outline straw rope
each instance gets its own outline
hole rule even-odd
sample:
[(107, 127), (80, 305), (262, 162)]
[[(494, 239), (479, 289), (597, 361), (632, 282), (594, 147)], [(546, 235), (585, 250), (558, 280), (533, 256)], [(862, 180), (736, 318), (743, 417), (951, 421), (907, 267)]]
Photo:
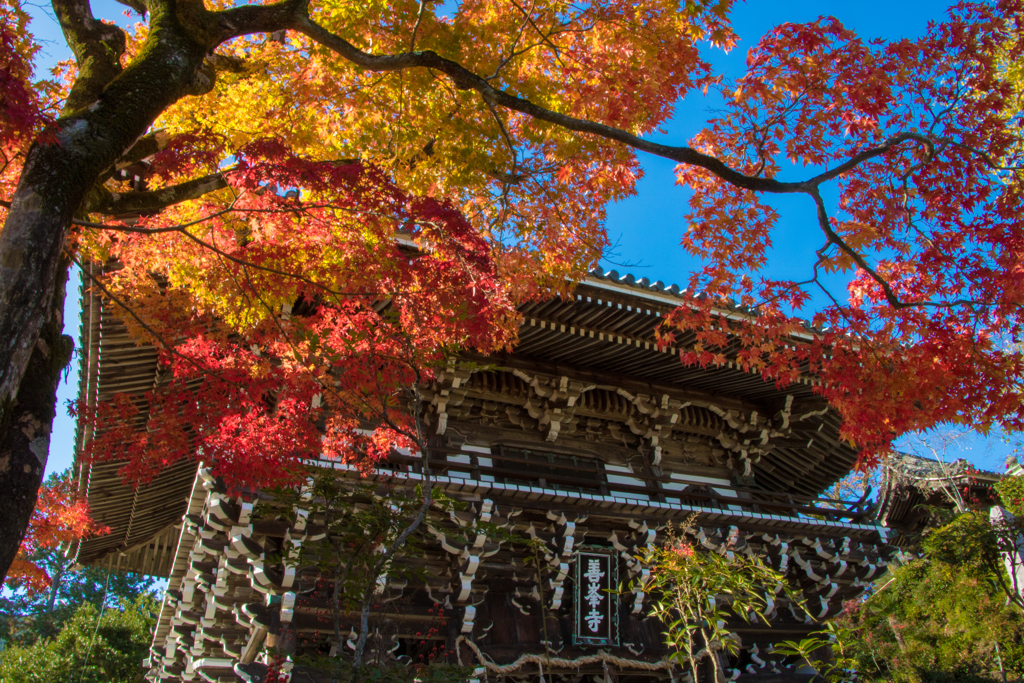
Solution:
[[(497, 664), (483, 653), (476, 644), (464, 635), (460, 635), (456, 641), (456, 650), (459, 664), (462, 664), (459, 644), (464, 642), (473, 652), (481, 665), (491, 672), (498, 675), (507, 675), (528, 664), (534, 663), (550, 667), (567, 668), (578, 668), (585, 665), (598, 663), (609, 664), (625, 669), (637, 669), (649, 671), (670, 670), (674, 667), (690, 663), (691, 659), (687, 657), (680, 660), (663, 659), (656, 662), (648, 662), (640, 660), (622, 658), (603, 651), (593, 654), (586, 655), (573, 659), (568, 659), (539, 654), (524, 654), (510, 664), (504, 665)], [(711, 650), (717, 650), (722, 648), (716, 643), (710, 648), (703, 648), (692, 658), (692, 662), (698, 662), (708, 656)]]

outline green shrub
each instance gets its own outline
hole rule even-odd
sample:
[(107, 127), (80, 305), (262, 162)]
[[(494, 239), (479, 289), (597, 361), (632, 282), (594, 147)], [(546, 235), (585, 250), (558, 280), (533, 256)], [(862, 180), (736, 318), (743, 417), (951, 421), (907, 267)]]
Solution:
[(849, 607), (844, 623), (858, 631), (854, 649), (862, 677), (894, 682), (959, 683), (993, 679), (991, 674), (999, 669), (994, 647), (998, 641), (1005, 671), (1016, 676), (1024, 672), (1024, 613), (1014, 605), (1008, 603), (992, 572), (1000, 567), (988, 517), (982, 513), (966, 513), (926, 536), (922, 544), (924, 556), (892, 570), (877, 584), (879, 588), (867, 600)]
[(994, 485), (1002, 504), (1006, 509), (1018, 517), (1024, 516), (1024, 477), (1020, 476), (1008, 476)]
[(98, 609), (90, 603), (83, 604), (56, 637), (39, 640), (28, 646), (15, 645), (0, 653), (0, 681), (8, 683), (135, 683), (143, 680), (142, 662), (150, 644), (152, 628), (155, 622), (155, 602), (150, 596), (140, 596), (134, 603), (121, 603), (120, 607), (104, 611), (97, 630)]

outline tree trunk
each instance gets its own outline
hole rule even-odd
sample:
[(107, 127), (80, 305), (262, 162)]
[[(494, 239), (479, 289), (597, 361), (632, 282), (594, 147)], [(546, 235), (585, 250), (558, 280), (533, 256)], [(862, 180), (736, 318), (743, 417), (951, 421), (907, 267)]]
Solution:
[[(52, 328), (53, 312), (62, 306), (62, 289), (57, 285), (66, 279), (69, 263), (61, 257), (71, 220), (98, 179), (139, 139), (166, 108), (184, 95), (204, 93), (213, 87), (213, 73), (200, 72), (206, 52), (214, 46), (200, 44), (181, 23), (175, 2), (150, 3), (150, 34), (140, 54), (102, 89), (93, 103), (58, 120), (52, 139), (37, 141), (29, 152), (0, 239), (0, 463), (0, 583), (4, 579), (24, 535), (41, 480), (55, 401), (56, 379), (63, 366), (54, 367), (61, 327)], [(89, 77), (87, 64), (78, 80)]]
[(30, 357), (21, 386), (14, 400), (4, 407), (4, 422), (0, 424), (0, 491), (4, 492), (0, 499), (0, 571), (4, 577), (16, 555), (35, 506), (48, 455), (50, 437), (56, 406), (56, 394), (61, 374), (69, 363), (74, 343), (70, 337), (62, 334), (65, 277), (58, 280), (50, 297), (51, 309)]
[(43, 616), (48, 616), (52, 611), (59, 593), (64, 574), (70, 565), (62, 563), (53, 577), (51, 576), (52, 583), (45, 607), (42, 611)]
[(887, 622), (891, 629), (900, 651), (902, 652), (906, 650), (907, 645), (904, 637), (901, 631), (902, 627), (894, 615), (889, 615), (887, 618)]

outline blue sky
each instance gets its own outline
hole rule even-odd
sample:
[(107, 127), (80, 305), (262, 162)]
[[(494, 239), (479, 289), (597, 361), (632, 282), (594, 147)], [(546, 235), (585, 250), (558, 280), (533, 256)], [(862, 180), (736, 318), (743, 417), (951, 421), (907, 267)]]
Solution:
[[(609, 207), (607, 226), (612, 241), (618, 243), (613, 261), (601, 265), (668, 283), (683, 283), (697, 263), (687, 258), (679, 244), (684, 228), (686, 193), (674, 184), (673, 162), (643, 156), (644, 176), (637, 195)], [(742, 41), (732, 53), (713, 52), (712, 61), (723, 74), (734, 78), (742, 73), (746, 52), (760, 36), (779, 23), (811, 21), (822, 15), (832, 15), (865, 38), (895, 39), (922, 36), (930, 21), (942, 21), (949, 4), (945, 2), (866, 0), (855, 2), (832, 0), (751, 0), (737, 5), (733, 14), (734, 26)], [(811, 265), (813, 253), (821, 243), (810, 200), (790, 196), (773, 201), (782, 216), (782, 230), (775, 242), (775, 252), (783, 256), (769, 275), (801, 277)], [(662, 140), (681, 145), (702, 127), (710, 102), (694, 95), (681, 103)], [(46, 4), (28, 6), (36, 18), (31, 30), (44, 42), (38, 72), (69, 55)], [(983, 469), (1002, 471), (1003, 461), (1010, 448), (998, 438), (968, 438), (965, 452), (949, 452), (948, 457), (966, 457)], [(73, 457), (74, 426), (63, 407), (59, 408), (47, 471), (60, 471), (71, 464)], [(77, 278), (73, 277), (66, 310), (67, 332), (77, 338), (78, 318)], [(110, 0), (93, 1), (95, 15), (125, 24), (124, 7)], [(58, 393), (61, 406), (77, 393), (77, 363)]]
[[(896, 3), (879, 0), (856, 0), (849, 2), (834, 0), (753, 0), (737, 4), (733, 13), (734, 27), (740, 38), (739, 46), (727, 54), (721, 51), (708, 52), (717, 71), (733, 79), (743, 74), (747, 52), (759, 38), (781, 22), (810, 22), (823, 15), (834, 16), (865, 39), (876, 38), (893, 40), (923, 36), (930, 21), (943, 21), (949, 3), (943, 1), (927, 2), (915, 1)], [(607, 225), (611, 241), (619, 240), (617, 261), (632, 264), (629, 270), (656, 280), (682, 283), (699, 263), (687, 257), (678, 244), (685, 229), (687, 191), (674, 185), (674, 162), (649, 156), (642, 157), (645, 176), (641, 182), (638, 195), (610, 207)], [(805, 279), (810, 273), (814, 251), (822, 245), (811, 199), (789, 195), (768, 199), (782, 214), (782, 229), (776, 241), (776, 252), (785, 254), (770, 274)], [(703, 127), (715, 102), (696, 93), (682, 102), (660, 141), (670, 144), (683, 144)], [(792, 178), (806, 177), (807, 169), (792, 171)]]

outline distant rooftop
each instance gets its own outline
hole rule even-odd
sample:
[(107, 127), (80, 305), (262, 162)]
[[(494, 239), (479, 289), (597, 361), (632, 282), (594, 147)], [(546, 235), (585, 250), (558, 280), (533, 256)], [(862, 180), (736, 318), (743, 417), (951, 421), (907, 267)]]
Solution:
[(974, 483), (993, 483), (1005, 477), (1003, 473), (977, 469), (972, 463), (962, 458), (947, 462), (915, 455), (901, 453), (892, 457), (887, 464), (887, 469), (896, 477), (923, 489), (935, 489), (947, 486), (951, 483), (959, 483), (973, 478)]

